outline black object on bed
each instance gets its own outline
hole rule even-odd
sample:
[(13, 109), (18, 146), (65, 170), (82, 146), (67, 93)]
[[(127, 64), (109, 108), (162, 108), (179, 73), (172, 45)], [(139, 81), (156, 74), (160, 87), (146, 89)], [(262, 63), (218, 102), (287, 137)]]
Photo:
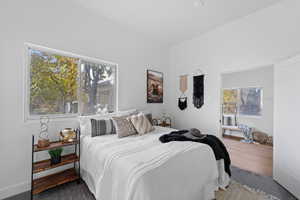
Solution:
[(231, 176), (231, 172), (230, 167), (231, 162), (229, 154), (225, 146), (221, 140), (215, 136), (213, 135), (207, 135), (204, 137), (199, 138), (191, 137), (186, 136), (185, 134), (189, 132), (189, 130), (181, 130), (179, 131), (174, 131), (168, 134), (163, 135), (158, 139), (163, 143), (165, 143), (173, 141), (189, 141), (203, 143), (209, 145), (212, 149), (216, 158), (216, 160), (224, 159), (224, 164), (225, 172), (230, 176)]

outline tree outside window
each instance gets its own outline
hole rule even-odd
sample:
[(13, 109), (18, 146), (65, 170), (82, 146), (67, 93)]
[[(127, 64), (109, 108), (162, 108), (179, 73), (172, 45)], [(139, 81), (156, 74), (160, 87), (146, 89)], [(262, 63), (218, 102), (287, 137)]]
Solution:
[(50, 51), (39, 48), (29, 47), (28, 52), (29, 59), (28, 66), (29, 71), (28, 112), (28, 117), (38, 117), (42, 115), (56, 116), (60, 115), (64, 116), (69, 115), (84, 115), (95, 114), (100, 111), (113, 112), (116, 110), (116, 65), (99, 61), (91, 61), (79, 56), (69, 56), (64, 53)]
[(223, 89), (223, 114), (235, 115), (252, 116), (261, 116), (262, 114), (262, 105), (263, 107), (262, 97), (263, 89), (261, 88), (254, 87), (251, 87), (247, 88), (225, 89)]

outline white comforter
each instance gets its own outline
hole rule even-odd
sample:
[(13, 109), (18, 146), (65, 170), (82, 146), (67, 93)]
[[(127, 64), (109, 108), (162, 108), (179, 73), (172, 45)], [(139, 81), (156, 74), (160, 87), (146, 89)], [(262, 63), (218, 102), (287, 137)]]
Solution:
[(97, 137), (83, 136), (81, 144), (81, 167), (82, 177), (97, 200), (200, 200), (210, 200), (214, 198), (214, 193), (220, 186), (223, 187), (227, 184), (229, 180), (224, 171), (223, 163), (217, 164), (214, 154), (210, 147), (204, 144), (191, 142), (171, 142), (163, 144), (158, 140), (159, 136), (168, 133), (174, 129), (155, 127), (155, 131), (142, 136), (132, 136), (120, 139), (115, 135), (108, 135)]

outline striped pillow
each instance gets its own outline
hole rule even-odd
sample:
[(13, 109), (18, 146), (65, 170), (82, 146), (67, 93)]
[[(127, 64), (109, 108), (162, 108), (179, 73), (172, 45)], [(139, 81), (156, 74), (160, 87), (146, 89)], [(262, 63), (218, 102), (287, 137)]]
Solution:
[(114, 134), (116, 133), (115, 128), (115, 127), (112, 120), (110, 119), (102, 119), (98, 120), (94, 119), (91, 119), (91, 131), (92, 137), (104, 135)]
[(152, 131), (153, 129), (154, 131), (154, 128), (146, 116), (142, 113), (140, 113), (140, 114), (132, 116), (129, 118), (131, 122), (139, 134), (142, 135)]

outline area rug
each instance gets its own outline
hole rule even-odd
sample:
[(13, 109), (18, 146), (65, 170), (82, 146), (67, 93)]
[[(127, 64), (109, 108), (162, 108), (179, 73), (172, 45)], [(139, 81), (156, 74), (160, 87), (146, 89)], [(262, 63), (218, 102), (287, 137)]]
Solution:
[(216, 193), (216, 200), (281, 200), (276, 197), (271, 195), (269, 195), (261, 191), (256, 190), (247, 186), (245, 186), (239, 183), (232, 180), (229, 186), (226, 190), (220, 190), (217, 192)]

